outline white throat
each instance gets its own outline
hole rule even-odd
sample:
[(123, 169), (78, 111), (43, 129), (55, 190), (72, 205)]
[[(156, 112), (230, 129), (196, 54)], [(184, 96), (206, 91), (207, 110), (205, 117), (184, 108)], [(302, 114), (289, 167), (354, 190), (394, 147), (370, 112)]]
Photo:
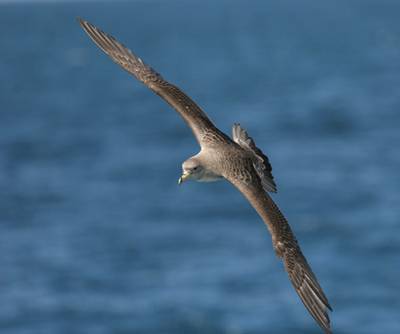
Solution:
[(216, 174), (209, 170), (205, 169), (201, 176), (197, 181), (202, 182), (212, 182), (221, 180), (224, 178), (221, 176)]

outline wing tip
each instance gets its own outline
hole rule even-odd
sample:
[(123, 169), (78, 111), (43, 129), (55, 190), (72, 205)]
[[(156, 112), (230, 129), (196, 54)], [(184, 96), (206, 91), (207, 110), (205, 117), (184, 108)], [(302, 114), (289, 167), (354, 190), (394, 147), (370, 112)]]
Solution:
[(85, 28), (86, 25), (90, 25), (90, 23), (82, 18), (78, 16), (77, 15), (76, 19), (78, 23), (79, 23), (82, 28)]
[(289, 275), (290, 280), (299, 296), (301, 301), (315, 321), (326, 334), (332, 334), (329, 311), (332, 311), (332, 308), (311, 268), (308, 264), (298, 245), (295, 245), (294, 249), (284, 251), (283, 260), (284, 264)]
[(94, 37), (92, 30), (93, 31), (100, 33), (98, 32), (105, 34), (95, 26), (89, 22), (80, 17), (76, 17), (77, 22), (78, 22), (81, 27), (89, 36), (97, 45), (98, 43)]

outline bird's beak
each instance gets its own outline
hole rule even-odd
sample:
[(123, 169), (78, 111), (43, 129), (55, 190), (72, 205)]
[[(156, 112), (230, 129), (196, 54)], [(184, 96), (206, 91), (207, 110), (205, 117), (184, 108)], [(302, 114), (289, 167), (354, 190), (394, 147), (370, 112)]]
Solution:
[(184, 183), (183, 182), (191, 175), (188, 173), (183, 173), (180, 178), (179, 177), (178, 184)]

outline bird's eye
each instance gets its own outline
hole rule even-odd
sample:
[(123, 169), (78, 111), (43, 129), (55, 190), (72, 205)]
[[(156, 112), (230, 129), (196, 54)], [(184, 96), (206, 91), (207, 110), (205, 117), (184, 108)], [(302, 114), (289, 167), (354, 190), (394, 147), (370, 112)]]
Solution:
[(193, 170), (197, 170), (199, 168), (197, 166), (193, 168)]

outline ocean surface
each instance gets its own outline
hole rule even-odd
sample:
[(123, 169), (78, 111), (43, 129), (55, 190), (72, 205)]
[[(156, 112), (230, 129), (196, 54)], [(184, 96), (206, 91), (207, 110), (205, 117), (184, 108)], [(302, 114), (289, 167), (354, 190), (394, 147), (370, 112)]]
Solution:
[(230, 134), (232, 124), (239, 121), (271, 160), (279, 194), (272, 195), (288, 219), (334, 310), (331, 317), (334, 334), (400, 333), (400, 1), (392, 0), (287, 1), (208, 1), (153, 1), (119, 2), (6, 3), (0, 7), (0, 334), (123, 334), (251, 334), (322, 333), (302, 305), (272, 249), (270, 236), (260, 218), (236, 189), (226, 182), (177, 184), (183, 161), (200, 150), (189, 129), (167, 104), (110, 61), (86, 36), (75, 20), (79, 15), (120, 39), (171, 82), (178, 85), (199, 103), (221, 129)]

